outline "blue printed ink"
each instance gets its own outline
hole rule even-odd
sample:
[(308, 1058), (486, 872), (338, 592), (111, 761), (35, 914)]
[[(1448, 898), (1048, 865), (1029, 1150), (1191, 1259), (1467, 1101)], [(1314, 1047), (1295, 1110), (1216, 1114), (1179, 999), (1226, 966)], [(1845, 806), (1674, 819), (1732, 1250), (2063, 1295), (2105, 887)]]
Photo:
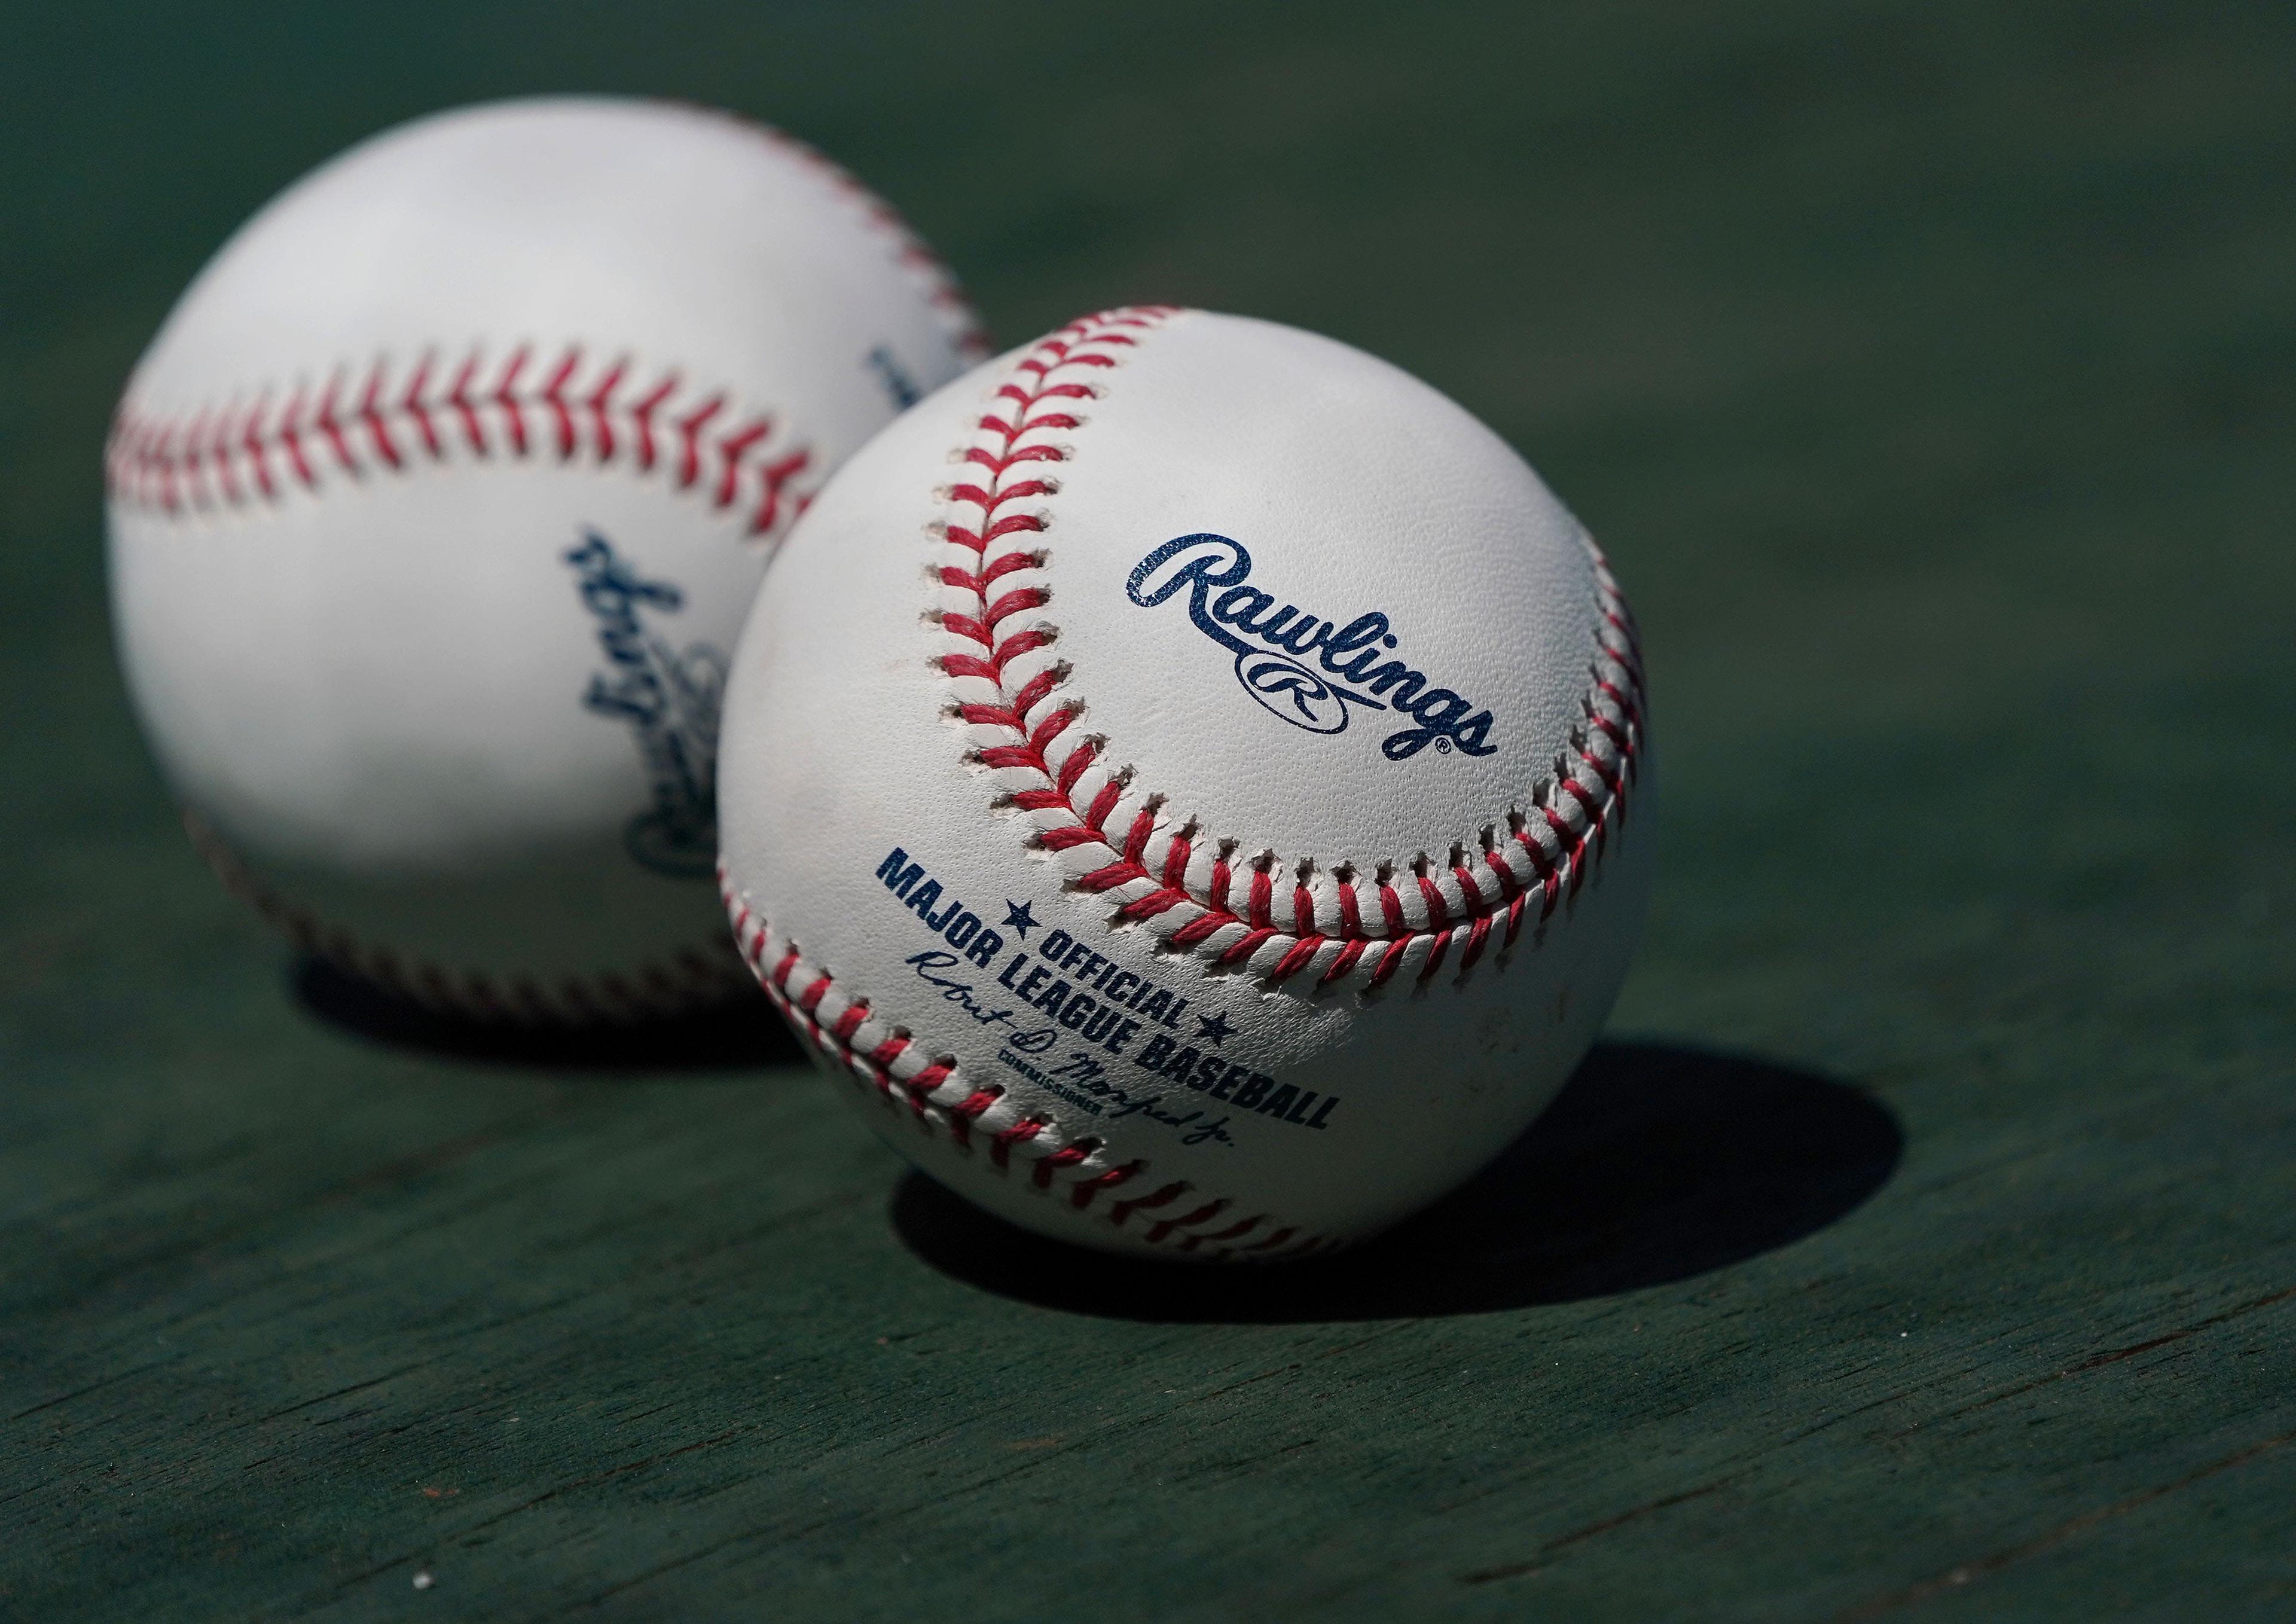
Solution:
[(653, 872), (683, 878), (710, 878), (716, 865), (715, 750), (727, 661), (722, 652), (700, 643), (680, 651), (648, 627), (649, 618), (676, 613), (683, 607), (683, 593), (670, 583), (644, 579), (601, 534), (586, 529), (584, 542), (562, 555), (578, 574), (579, 600), (597, 622), (597, 638), (609, 668), (592, 677), (581, 701), (587, 710), (626, 722), (633, 731), (651, 786), (650, 805), (624, 828), (624, 847), (632, 859)]
[(877, 374), (878, 380), (897, 411), (904, 411), (922, 398), (922, 391), (887, 345), (881, 344), (873, 348), (864, 358), (867, 366)]
[(1395, 711), (1415, 724), (1388, 734), (1381, 749), (1390, 760), (1407, 760), (1431, 742), (1439, 750), (1487, 756), (1497, 748), (1487, 742), (1494, 717), (1449, 688), (1429, 685), (1427, 676), (1389, 653), (1400, 644), (1389, 615), (1374, 610), (1342, 625), (1306, 613), (1247, 584), (1253, 565), (1243, 545), (1221, 535), (1197, 532), (1167, 541), (1143, 558), (1128, 578), (1127, 595), (1139, 607), (1155, 607), (1186, 587), (1190, 619), (1207, 636), (1234, 652), (1236, 678), (1251, 699), (1282, 720), (1310, 732), (1329, 734), (1345, 731), (1353, 708)]

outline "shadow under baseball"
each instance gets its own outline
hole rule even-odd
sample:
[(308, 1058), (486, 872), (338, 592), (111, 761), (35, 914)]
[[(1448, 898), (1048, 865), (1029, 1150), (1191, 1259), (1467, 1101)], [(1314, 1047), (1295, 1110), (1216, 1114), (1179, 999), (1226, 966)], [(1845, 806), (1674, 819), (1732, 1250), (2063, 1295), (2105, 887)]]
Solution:
[(719, 1006), (694, 1013), (623, 1023), (529, 1027), (453, 1016), (404, 998), (323, 960), (306, 956), (296, 961), (290, 974), (291, 994), (305, 1011), (321, 1021), (366, 1042), (458, 1060), (562, 1070), (653, 1073), (787, 1066), (805, 1063), (806, 1054), (761, 991), (736, 995)]
[(1443, 1202), (1373, 1243), (1327, 1261), (1293, 1267), (1210, 1268), (1107, 1257), (1042, 1238), (980, 1211), (918, 1173), (898, 1186), (891, 1218), (901, 1240), (923, 1261), (967, 1284), (1021, 1301), (1077, 1313), (1159, 1323), (1281, 1323), (1442, 1316), (1595, 1299), (1689, 1279), (1788, 1244), (1833, 1223), (1863, 1203), (1890, 1177), (1901, 1160), (1904, 1138), (1894, 1113), (1867, 1093), (1814, 1073), (1749, 1056), (1668, 1045), (1609, 1042), (1596, 1046), (1546, 1112), (1486, 1170)]

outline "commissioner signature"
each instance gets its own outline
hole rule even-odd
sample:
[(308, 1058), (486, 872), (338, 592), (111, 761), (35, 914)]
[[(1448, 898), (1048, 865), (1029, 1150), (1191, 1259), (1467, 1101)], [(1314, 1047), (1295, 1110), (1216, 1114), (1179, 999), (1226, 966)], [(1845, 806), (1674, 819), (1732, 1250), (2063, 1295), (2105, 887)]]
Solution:
[[(1009, 1025), (1014, 1018), (1013, 1010), (986, 1005), (976, 997), (973, 984), (942, 975), (937, 972), (962, 966), (964, 961), (957, 954), (938, 950), (927, 950), (910, 956), (906, 961), (921, 980), (938, 990), (942, 1000), (953, 1005), (982, 1026)], [(1007, 1036), (1002, 1042), (1019, 1052), (1031, 1054), (1042, 1053), (1057, 1040), (1056, 1029), (1048, 1027)]]

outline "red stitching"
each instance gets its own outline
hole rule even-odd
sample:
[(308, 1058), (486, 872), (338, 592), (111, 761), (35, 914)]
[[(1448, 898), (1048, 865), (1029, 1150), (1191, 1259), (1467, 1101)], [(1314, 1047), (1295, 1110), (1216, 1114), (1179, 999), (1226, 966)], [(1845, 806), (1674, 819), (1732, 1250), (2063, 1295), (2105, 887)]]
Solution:
[[(520, 346), (492, 368), (483, 349), (472, 349), (451, 370), (440, 369), (436, 350), (423, 350), (395, 383), (390, 359), (377, 358), (354, 390), (342, 366), (331, 371), (315, 402), (300, 384), (266, 427), (267, 388), (240, 421), (234, 405), (200, 407), (186, 415), (146, 414), (123, 401), (105, 454), (108, 494), (125, 504), (165, 512), (243, 510), (276, 504), (284, 493), (270, 465), (280, 457), (300, 486), (316, 491), (328, 478), (413, 473), (422, 463), (447, 462), (455, 446), (440, 422), (455, 425), (469, 456), (486, 460), (499, 447), (519, 460), (544, 452), (563, 462), (587, 451), (596, 464), (629, 463), (643, 476), (658, 462), (657, 414), (668, 408), (676, 439), (676, 488), (693, 488), (719, 512), (741, 508), (746, 534), (778, 537), (811, 497), (800, 482), (814, 465), (810, 447), (791, 442), (769, 414), (746, 419), (740, 429), (705, 442), (702, 432), (731, 403), (721, 390), (681, 410), (669, 404), (684, 387), (679, 372), (668, 371), (633, 400), (615, 401), (635, 363), (623, 355), (585, 377), (592, 364), (581, 345), (568, 345), (545, 367), (533, 368), (531, 347)], [(324, 445), (324, 462), (314, 463), (311, 437)], [(712, 475), (701, 479), (705, 455)]]
[(467, 443), (473, 455), (483, 458), (490, 454), (477, 406), (469, 391), (482, 357), (474, 350), (457, 371), (446, 399), (455, 409), (463, 427)]
[(541, 398), (551, 409), (556, 430), (558, 456), (562, 461), (571, 458), (576, 447), (576, 433), (573, 417), (564, 394), (566, 384), (580, 361), (579, 347), (570, 347), (557, 368), (553, 371), (544, 387)]
[(747, 986), (748, 966), (726, 939), (678, 950), (666, 963), (645, 965), (627, 977), (615, 974), (542, 980), (518, 973), (504, 978), (407, 959), (385, 944), (369, 942), (273, 890), (260, 881), (201, 817), (187, 811), (183, 817), (189, 838), (227, 890), (245, 902), (300, 951), (326, 960), (401, 997), (443, 1012), (480, 1021), (534, 1024), (599, 1021), (622, 1023), (691, 1013), (720, 1005)]
[[(1608, 851), (1614, 825), (1623, 828), (1644, 727), (1642, 665), (1633, 621), (1602, 554), (1588, 541), (1599, 600), (1598, 656), (1580, 704), (1587, 720), (1549, 781), (1526, 798), (1533, 816), (1511, 816), (1504, 838), (1492, 830), (1477, 853), (1493, 882), (1480, 883), (1460, 852), (1446, 864), (1382, 865), (1371, 881), (1349, 870), (1327, 875), (1334, 903), (1321, 906), (1306, 868), (1294, 884), (1288, 919), (1278, 920), (1273, 858), (1246, 864), (1241, 898), (1229, 858), (1238, 842), (1222, 842), (1201, 878), (1191, 878), (1196, 831), (1158, 820), (1164, 800), (1134, 785), (1129, 769), (1111, 770), (1105, 740), (1085, 738), (1059, 754), (1059, 735), (1080, 708), (1073, 700), (1046, 703), (1070, 678), (1065, 668), (1043, 667), (1010, 690), (1007, 668), (1059, 635), (1044, 615), (1049, 586), (991, 586), (1018, 570), (1043, 568), (1047, 554), (1034, 537), (1053, 521), (1042, 512), (998, 516), (999, 508), (1022, 496), (1055, 497), (1059, 487), (1037, 471), (1072, 455), (1067, 445), (1027, 438), (1079, 428), (1082, 420), (1066, 412), (1037, 411), (1048, 401), (1092, 398), (1102, 386), (1059, 376), (1070, 368), (1107, 369), (1176, 313), (1170, 307), (1135, 307), (1086, 316), (1037, 342), (1015, 365), (958, 457), (987, 475), (953, 487), (945, 537), (973, 562), (942, 565), (939, 579), (964, 601), (938, 616), (942, 629), (984, 652), (944, 653), (939, 661), (964, 721), (993, 735), (977, 742), (972, 759), (985, 770), (1006, 774), (1007, 802), (1030, 816), (1033, 843), (1054, 852), (1079, 851), (1073, 886), (1107, 898), (1119, 923), (1144, 923), (1221, 971), (1256, 968), (1271, 986), (1288, 982), (1321, 964), (1316, 988), (1357, 978), (1364, 993), (1380, 989), (1415, 958), (1414, 981), (1430, 983), (1455, 956), (1461, 982), (1487, 955), (1493, 922), (1505, 919), (1497, 956), (1515, 947), (1534, 886), (1541, 892), (1537, 925), (1577, 896), (1588, 867)], [(1393, 876), (1405, 874), (1416, 919)], [(989, 683), (994, 697), (980, 695), (971, 683)]]
[(521, 346), (507, 357), (503, 373), (491, 397), (492, 403), (503, 411), (514, 455), (522, 458), (528, 455), (529, 447), (519, 397), (516, 392), (516, 382), (529, 357), (529, 347)]
[(427, 452), (434, 461), (445, 455), (444, 446), (438, 434), (424, 397), (434, 357), (432, 352), (426, 350), (418, 360), (399, 404), (400, 409), (414, 421)]
[[(1226, 1197), (1182, 1202), (1195, 1193), (1185, 1180), (1168, 1181), (1136, 1197), (1113, 1198), (1119, 1189), (1145, 1185), (1150, 1162), (1136, 1159), (1114, 1166), (1092, 1166), (1104, 1143), (1092, 1136), (1068, 1140), (1054, 1117), (1042, 1111), (1023, 1113), (994, 1085), (976, 1088), (952, 1058), (923, 1060), (906, 1029), (891, 1024), (870, 999), (845, 995), (832, 974), (807, 960), (797, 945), (780, 937), (734, 887), (722, 861), (718, 875), (737, 949), (767, 994), (795, 1031), (839, 1072), (930, 1132), (945, 1132), (960, 1152), (985, 1141), (988, 1164), (1004, 1173), (1024, 1168), (1028, 1188), (1062, 1194), (1065, 1209), (1100, 1218), (1146, 1243), (1212, 1258), (1242, 1255), (1295, 1258), (1338, 1244), (1327, 1238), (1306, 1235), (1267, 1213), (1234, 1218), (1238, 1203)], [(1203, 1228), (1216, 1217), (1229, 1220), (1215, 1231)]]
[(404, 471), (404, 462), (389, 431), (389, 427), (377, 399), (384, 380), (384, 369), (379, 361), (371, 371), (361, 398), (357, 414), (367, 428), (377, 453), (394, 472)]
[[(322, 395), (314, 424), (322, 432), (344, 471), (356, 478), (362, 472), (361, 466), (351, 452), (342, 424), (337, 412), (337, 399), (341, 381), (341, 373), (339, 369), (330, 378)], [(187, 443), (194, 437), (199, 418), (195, 414), (192, 427), (186, 430), (184, 438)], [(187, 471), (195, 474), (197, 462), (187, 454), (184, 460)]]

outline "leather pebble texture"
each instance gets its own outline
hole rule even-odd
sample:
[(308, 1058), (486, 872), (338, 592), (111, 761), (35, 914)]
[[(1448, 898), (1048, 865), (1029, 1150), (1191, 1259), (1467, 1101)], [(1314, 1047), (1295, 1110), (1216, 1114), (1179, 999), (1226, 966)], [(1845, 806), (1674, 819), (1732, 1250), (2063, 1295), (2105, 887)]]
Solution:
[(236, 233), (184, 292), (128, 381), (107, 450), (111, 576), (118, 648), (142, 725), (198, 842), (226, 879), (303, 946), (411, 997), (476, 1016), (528, 1021), (627, 1020), (711, 1003), (749, 985), (713, 894), (716, 733), (727, 657), (768, 557), (828, 472), (901, 410), (986, 353), (968, 308), (946, 272), (888, 207), (820, 155), (777, 132), (697, 107), (602, 98), (553, 98), (488, 104), (424, 119), (372, 138), (298, 181)]
[(1601, 553), (1521, 457), (1458, 406), (1393, 366), (1332, 340), (1266, 322), (1192, 310), (1140, 307), (1099, 313), (978, 367), (886, 429), (826, 486), (771, 570), (734, 657), (720, 787), (724, 889), (738, 942), (767, 990), (878, 1133), (939, 1181), (1021, 1226), (1092, 1247), (1206, 1260), (1300, 1259), (1370, 1236), (1457, 1185), (1501, 1151), (1554, 1095), (1601, 1026), (1630, 960), (1652, 874), (1651, 758), (1635, 627)]

